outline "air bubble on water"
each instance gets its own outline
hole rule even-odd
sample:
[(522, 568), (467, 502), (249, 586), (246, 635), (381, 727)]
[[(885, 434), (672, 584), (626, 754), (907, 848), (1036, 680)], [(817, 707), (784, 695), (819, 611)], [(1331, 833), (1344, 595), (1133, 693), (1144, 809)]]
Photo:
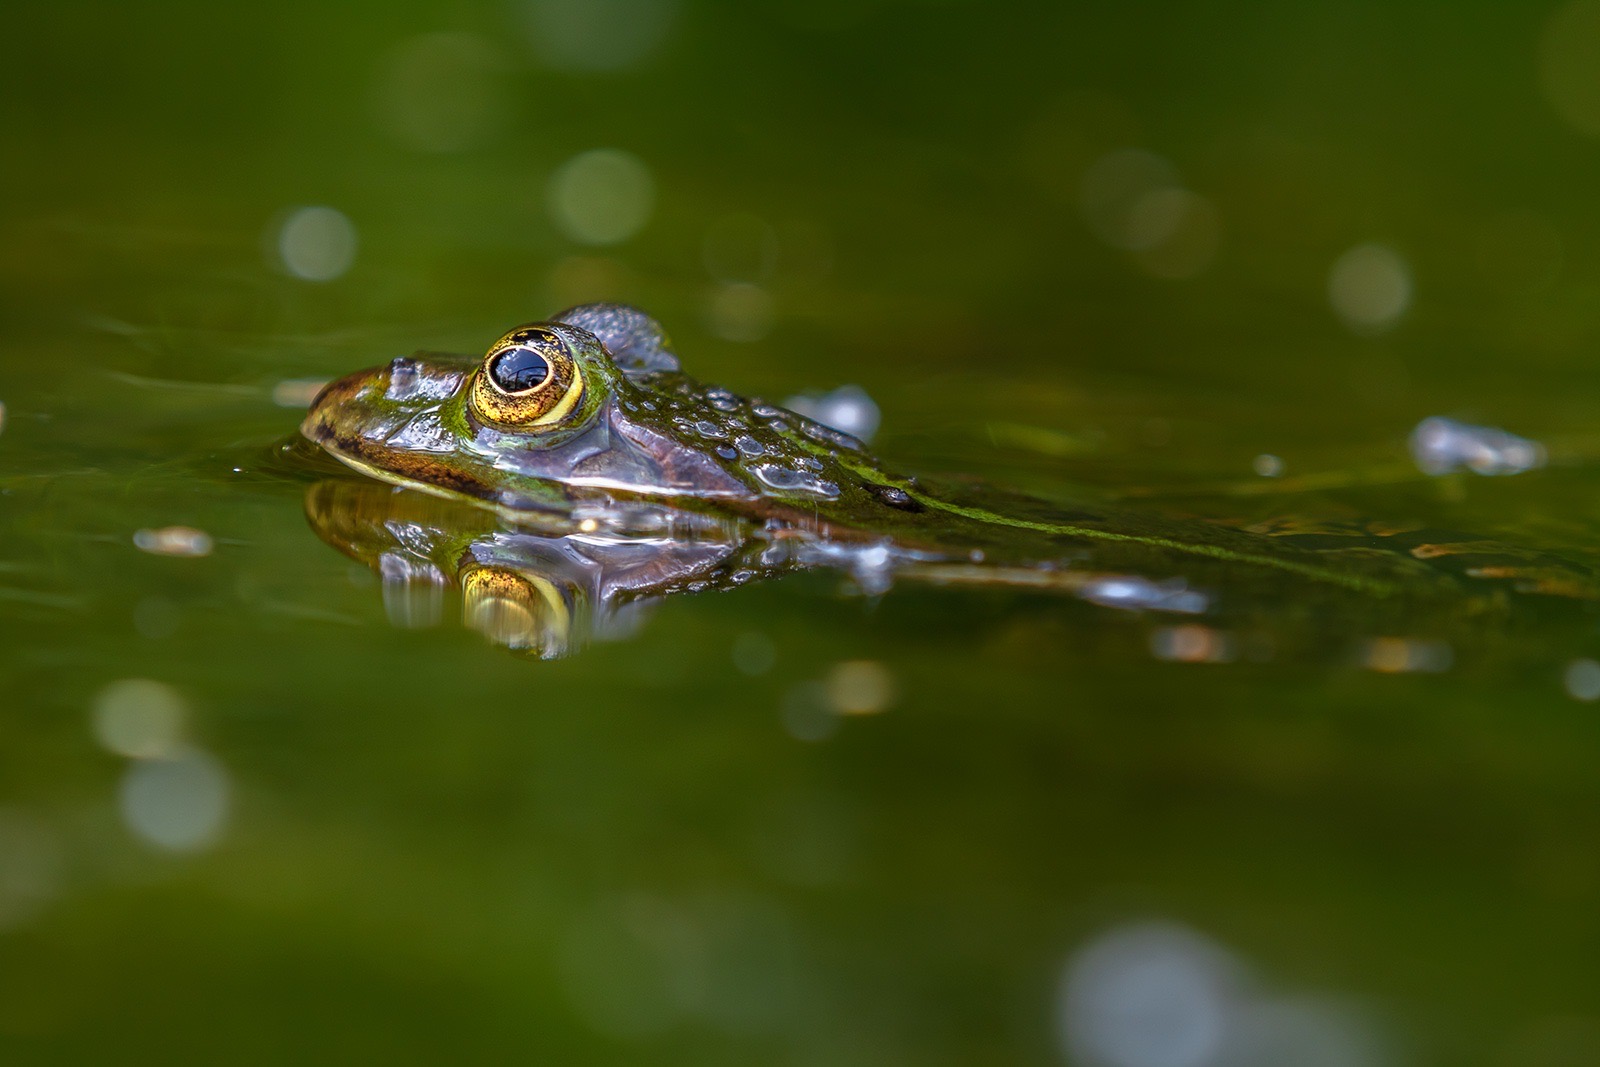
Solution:
[(1463, 469), (1490, 476), (1516, 474), (1543, 467), (1547, 459), (1546, 449), (1540, 442), (1513, 434), (1499, 428), (1480, 426), (1438, 416), (1423, 419), (1413, 430), (1409, 442), (1414, 461), (1423, 473), (1436, 476)]
[(165, 527), (140, 529), (135, 532), (132, 539), (136, 547), (148, 554), (177, 557), (200, 557), (209, 555), (215, 545), (211, 536), (204, 531), (191, 527), (174, 525)]
[(1152, 610), (1184, 614), (1202, 614), (1209, 608), (1209, 599), (1205, 594), (1190, 588), (1183, 579), (1155, 581), (1138, 576), (1104, 575), (1090, 580), (1081, 587), (1078, 595), (1083, 599), (1102, 606), (1130, 610)]

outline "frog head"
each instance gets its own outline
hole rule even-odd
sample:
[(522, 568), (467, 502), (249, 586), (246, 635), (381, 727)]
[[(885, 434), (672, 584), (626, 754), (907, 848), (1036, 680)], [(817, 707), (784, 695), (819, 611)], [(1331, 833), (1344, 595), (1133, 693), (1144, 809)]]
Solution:
[(640, 500), (693, 511), (723, 510), (765, 519), (780, 507), (816, 515), (850, 504), (865, 491), (880, 507), (883, 484), (864, 485), (861, 474), (878, 472), (858, 441), (789, 411), (703, 385), (679, 372), (677, 360), (658, 325), (642, 312), (617, 305), (589, 305), (503, 333), (480, 360), (425, 352), (338, 379), (317, 396), (302, 426), (303, 433), (346, 464), (385, 480), (511, 510), (566, 509), (590, 501)]

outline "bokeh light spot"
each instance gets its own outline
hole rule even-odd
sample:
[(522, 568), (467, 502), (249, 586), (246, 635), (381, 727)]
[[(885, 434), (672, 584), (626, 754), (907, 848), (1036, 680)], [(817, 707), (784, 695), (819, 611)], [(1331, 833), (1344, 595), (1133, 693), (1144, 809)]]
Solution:
[(543, 64), (553, 69), (580, 72), (621, 70), (642, 61), (661, 45), (676, 18), (679, 6), (677, 0), (519, 0), (517, 6), (521, 10), (529, 42)]
[(617, 244), (634, 236), (648, 220), (654, 206), (655, 188), (649, 169), (633, 154), (617, 149), (595, 149), (576, 156), (564, 163), (551, 177), (546, 192), (547, 204), (553, 221), (563, 234), (580, 243), (594, 245)]
[(838, 714), (857, 715), (869, 715), (884, 711), (893, 701), (896, 694), (895, 679), (887, 667), (877, 661), (854, 660), (837, 663), (829, 673), (826, 682), (827, 696), (832, 707)]
[(1565, 670), (1563, 678), (1565, 689), (1570, 696), (1578, 701), (1591, 702), (1600, 699), (1600, 662), (1587, 658), (1580, 658), (1569, 663)]
[(1365, 334), (1377, 334), (1392, 328), (1405, 314), (1412, 302), (1412, 278), (1410, 268), (1402, 257), (1392, 249), (1378, 244), (1363, 244), (1350, 249), (1339, 257), (1331, 267), (1328, 279), (1328, 298), (1333, 309), (1354, 332)]
[(286, 272), (301, 279), (321, 282), (334, 280), (347, 272), (353, 264), (357, 251), (358, 239), (355, 227), (345, 215), (332, 207), (322, 206), (308, 206), (291, 210), (283, 220), (277, 234), (276, 249), (280, 264)]
[(1223, 1048), (1237, 995), (1239, 965), (1219, 946), (1180, 925), (1147, 922), (1114, 929), (1086, 945), (1069, 962), (1064, 975), (1060, 1020), (1062, 1042), (1075, 1061), (1092, 1067), (1208, 1067)]
[(1284, 461), (1276, 455), (1268, 453), (1262, 453), (1255, 457), (1252, 463), (1252, 470), (1261, 477), (1279, 477), (1284, 473), (1285, 467)]
[(229, 804), (229, 780), (226, 770), (213, 757), (194, 749), (181, 749), (164, 757), (130, 763), (123, 777), (119, 794), (119, 806), (124, 822), (137, 836), (162, 849), (178, 852), (195, 851), (216, 841), (227, 817)]
[(149, 679), (131, 678), (115, 681), (100, 690), (93, 702), (92, 723), (96, 738), (107, 751), (131, 758), (156, 758), (174, 751), (183, 740), (187, 716), (186, 702), (178, 691), (165, 683)]

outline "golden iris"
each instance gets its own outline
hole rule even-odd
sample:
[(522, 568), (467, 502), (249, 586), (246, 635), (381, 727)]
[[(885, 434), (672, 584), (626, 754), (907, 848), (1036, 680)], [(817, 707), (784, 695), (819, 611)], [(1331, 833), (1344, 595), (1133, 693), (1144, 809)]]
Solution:
[(584, 391), (582, 374), (563, 341), (553, 331), (533, 324), (509, 331), (490, 348), (482, 366), (475, 372), (470, 389), (470, 403), (474, 414), (485, 421), (510, 428), (530, 429), (555, 425), (575, 408)]

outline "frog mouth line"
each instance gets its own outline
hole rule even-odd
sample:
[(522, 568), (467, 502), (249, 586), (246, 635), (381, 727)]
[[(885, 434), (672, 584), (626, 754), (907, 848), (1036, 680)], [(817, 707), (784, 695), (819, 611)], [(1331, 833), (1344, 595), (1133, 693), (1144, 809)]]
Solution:
[(453, 493), (493, 502), (494, 495), (490, 487), (481, 479), (431, 460), (425, 456), (386, 446), (360, 435), (338, 432), (320, 416), (322, 405), (320, 399), (301, 426), (302, 436), (317, 444), (339, 461), (363, 474), (394, 484), (447, 496)]

